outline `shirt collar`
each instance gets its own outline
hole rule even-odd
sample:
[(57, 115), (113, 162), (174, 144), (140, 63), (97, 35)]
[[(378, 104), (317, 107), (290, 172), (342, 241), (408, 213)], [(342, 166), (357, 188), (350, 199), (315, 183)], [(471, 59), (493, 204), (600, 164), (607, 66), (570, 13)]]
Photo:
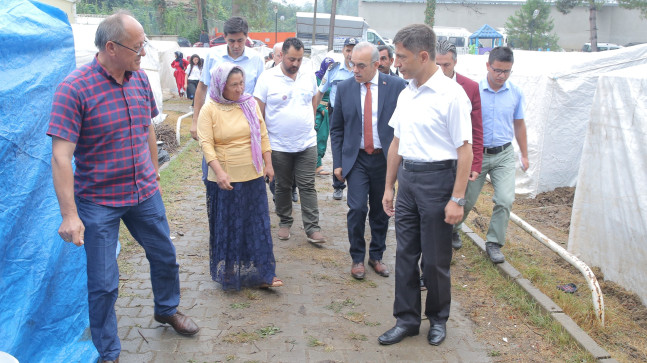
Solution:
[[(116, 83), (116, 81), (108, 72), (98, 61), (98, 53), (96, 53), (94, 58), (91, 64), (91, 67), (96, 71), (105, 77), (106, 79), (111, 80)], [(131, 77), (133, 72), (131, 71), (125, 71), (123, 82), (123, 83), (128, 82)]]
[(490, 86), (488, 81), (486, 76), (486, 78), (482, 79), (480, 83), (480, 89), (485, 90), (487, 90), (493, 93), (496, 93), (507, 90), (509, 89), (508, 79), (504, 84), (498, 91), (494, 91)]
[(239, 57), (235, 59), (229, 55), (228, 51), (227, 44), (226, 44), (215, 47), (222, 53), (223, 57), (234, 62), (239, 62), (244, 60), (249, 59), (248, 53), (248, 48), (246, 45), (244, 48), (243, 54)]
[(373, 85), (379, 85), (379, 71), (376, 71), (375, 75), (374, 76), (369, 82)]
[(441, 76), (447, 78), (442, 71), (440, 67), (438, 67), (434, 74), (423, 84), (418, 87), (414, 78), (409, 82), (409, 86), (411, 90), (415, 92), (420, 91), (421, 88), (425, 87), (435, 92), (441, 91), (437, 88), (439, 82), (443, 82)]

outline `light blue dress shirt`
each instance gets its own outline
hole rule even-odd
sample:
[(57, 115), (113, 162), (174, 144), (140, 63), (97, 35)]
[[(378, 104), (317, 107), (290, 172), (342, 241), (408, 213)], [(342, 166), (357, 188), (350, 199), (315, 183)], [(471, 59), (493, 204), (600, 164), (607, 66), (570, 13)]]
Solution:
[(326, 71), (319, 87), (319, 92), (324, 93), (330, 89), (330, 105), (334, 107), (337, 87), (337, 83), (346, 80), (354, 75), (352, 71), (345, 66), (345, 62), (340, 62), (331, 69)]
[(256, 51), (246, 46), (242, 55), (234, 60), (228, 53), (226, 44), (211, 48), (206, 57), (200, 81), (208, 86), (207, 96), (208, 98), (211, 86), (210, 82), (211, 78), (211, 70), (215, 68), (220, 64), (224, 62), (231, 62), (243, 68), (245, 75), (245, 93), (252, 95), (258, 78), (264, 69), (264, 62), (262, 56)]
[(489, 148), (501, 146), (513, 140), (514, 136), (514, 119), (524, 119), (524, 111), (523, 107), (525, 102), (522, 91), (516, 86), (507, 80), (502, 87), (496, 92), (491, 88), (486, 78), (479, 83), (481, 102), (481, 106), (483, 129), (483, 143), (484, 147)]

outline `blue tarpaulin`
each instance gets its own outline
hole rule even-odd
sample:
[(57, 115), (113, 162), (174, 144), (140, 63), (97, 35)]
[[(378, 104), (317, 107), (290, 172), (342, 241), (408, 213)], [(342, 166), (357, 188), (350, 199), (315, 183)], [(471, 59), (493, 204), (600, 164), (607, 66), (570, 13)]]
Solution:
[(75, 57), (72, 30), (64, 13), (56, 8), (25, 0), (1, 0), (0, 5), (0, 240), (0, 350), (10, 353), (22, 362), (94, 362), (99, 357), (91, 341), (89, 331), (84, 249), (62, 241), (57, 232), (61, 218), (51, 176), (51, 140), (46, 134), (54, 91), (63, 78), (75, 68)]

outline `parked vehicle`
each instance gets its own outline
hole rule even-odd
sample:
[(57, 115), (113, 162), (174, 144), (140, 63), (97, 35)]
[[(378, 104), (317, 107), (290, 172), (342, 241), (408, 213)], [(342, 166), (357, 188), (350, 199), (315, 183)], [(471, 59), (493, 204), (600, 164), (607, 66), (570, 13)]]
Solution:
[[(368, 24), (362, 17), (358, 17), (341, 15), (336, 15), (335, 18), (333, 42), (333, 50), (337, 51), (341, 51), (345, 39), (349, 37), (353, 37), (370, 42), (376, 45), (387, 45), (388, 43), (374, 30), (369, 28)], [(306, 50), (310, 50), (312, 43), (313, 20), (314, 14), (305, 12), (297, 12), (296, 17), (296, 24), (297, 28), (296, 37), (302, 41)], [(329, 26), (330, 22), (330, 14), (324, 13), (316, 13), (316, 22), (315, 45), (327, 45), (330, 32)]]
[(438, 40), (446, 40), (455, 45), (456, 46), (457, 54), (469, 54), (469, 38), (472, 33), (465, 28), (459, 27), (454, 27), (434, 26), (433, 29), (436, 35)]
[[(623, 48), (623, 46), (611, 43), (604, 43), (598, 42), (597, 45), (598, 51), (602, 51), (613, 50)], [(582, 48), (582, 52), (590, 52), (592, 51), (591, 44), (589, 43), (585, 43)]]
[(182, 37), (178, 37), (178, 38), (177, 42), (180, 47), (191, 47), (191, 45), (190, 41), (186, 38)]

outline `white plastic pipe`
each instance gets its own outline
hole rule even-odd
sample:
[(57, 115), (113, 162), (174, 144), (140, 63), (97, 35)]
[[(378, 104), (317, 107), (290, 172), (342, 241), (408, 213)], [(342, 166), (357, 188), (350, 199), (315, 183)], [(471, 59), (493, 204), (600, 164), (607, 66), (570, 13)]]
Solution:
[(180, 128), (182, 120), (185, 118), (193, 115), (193, 111), (188, 113), (181, 116), (177, 119), (176, 132), (176, 140), (179, 147), (180, 144)]
[(558, 244), (553, 241), (526, 222), (512, 212), (510, 214), (510, 220), (529, 233), (535, 238), (553, 251), (580, 271), (586, 280), (592, 295), (593, 304), (596, 314), (596, 316), (602, 327), (604, 327), (604, 306), (603, 295), (597, 279), (592, 271), (585, 263)]

